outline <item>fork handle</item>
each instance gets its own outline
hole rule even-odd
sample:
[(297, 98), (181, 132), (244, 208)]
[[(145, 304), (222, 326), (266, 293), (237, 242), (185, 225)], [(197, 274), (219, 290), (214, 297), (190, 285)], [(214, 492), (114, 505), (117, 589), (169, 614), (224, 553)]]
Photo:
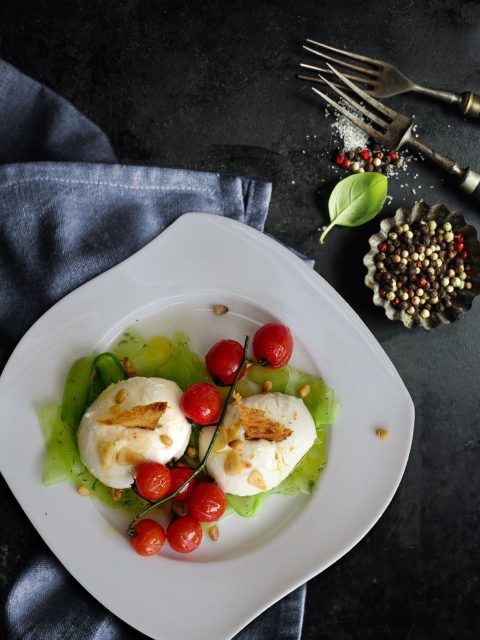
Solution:
[(460, 104), (460, 107), (464, 115), (471, 118), (480, 119), (480, 96), (472, 92), (464, 92), (462, 95), (462, 100)]
[(416, 84), (413, 90), (418, 93), (432, 97), (447, 103), (456, 105), (462, 112), (464, 116), (474, 119), (480, 119), (480, 96), (470, 91), (467, 91), (461, 94), (448, 91), (434, 89)]
[(418, 150), (421, 154), (441, 167), (447, 172), (459, 179), (459, 186), (465, 192), (471, 195), (480, 202), (480, 174), (470, 168), (463, 168), (454, 160), (430, 147), (415, 136), (410, 128), (407, 132), (402, 141), (400, 147), (405, 144)]
[(460, 183), (460, 187), (466, 192), (474, 197), (480, 202), (480, 174), (470, 168), (464, 170), (464, 175)]

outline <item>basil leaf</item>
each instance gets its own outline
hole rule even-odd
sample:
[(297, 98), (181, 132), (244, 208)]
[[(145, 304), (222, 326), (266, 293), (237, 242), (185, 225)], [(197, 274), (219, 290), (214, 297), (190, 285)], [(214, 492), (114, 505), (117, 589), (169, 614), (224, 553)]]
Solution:
[(323, 243), (325, 237), (332, 227), (336, 225), (351, 227), (359, 226), (369, 221), (379, 213), (385, 201), (387, 194), (387, 179), (384, 175), (377, 173), (362, 173), (349, 176), (338, 183), (333, 190), (330, 196), (328, 205), (331, 222), (321, 235), (319, 242)]

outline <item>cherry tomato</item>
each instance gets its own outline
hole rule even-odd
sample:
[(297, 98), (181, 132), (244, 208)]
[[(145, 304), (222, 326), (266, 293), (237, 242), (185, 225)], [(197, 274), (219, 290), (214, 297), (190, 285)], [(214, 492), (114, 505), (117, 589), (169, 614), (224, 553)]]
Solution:
[[(212, 346), (206, 356), (206, 363), (207, 369), (211, 377), (217, 384), (228, 385), (232, 384), (243, 359), (243, 346), (238, 342), (230, 339), (226, 339), (218, 342)], [(241, 373), (239, 378), (244, 376), (246, 369), (246, 365)]]
[[(184, 465), (184, 463), (178, 463), (176, 466), (170, 469), (171, 475), (171, 486), (170, 491), (173, 492), (191, 476), (195, 471), (188, 465)], [(175, 497), (176, 500), (181, 501), (185, 500), (190, 494), (197, 482), (197, 478), (195, 476)]]
[(138, 493), (144, 498), (152, 502), (159, 500), (169, 494), (171, 489), (171, 473), (169, 468), (160, 463), (149, 461), (138, 465), (136, 477), (136, 485)]
[(202, 530), (199, 522), (195, 520), (191, 516), (187, 515), (179, 518), (171, 522), (168, 526), (166, 536), (171, 547), (176, 551), (180, 553), (189, 553), (197, 549), (201, 543), (202, 535)]
[(211, 483), (200, 483), (192, 491), (189, 498), (188, 505), (191, 516), (197, 520), (204, 522), (211, 522), (219, 520), (225, 511), (227, 502), (226, 496), (224, 492), (218, 485)]
[(142, 556), (149, 556), (158, 554), (164, 544), (166, 537), (165, 531), (163, 527), (153, 520), (149, 519), (144, 519), (137, 522), (133, 527), (135, 532), (135, 536), (131, 538), (131, 544), (136, 553)]
[(253, 353), (256, 360), (260, 362), (266, 362), (267, 366), (273, 368), (281, 367), (286, 365), (290, 359), (293, 349), (293, 340), (289, 328), (279, 323), (269, 323), (259, 328), (255, 334), (252, 343)]
[(213, 385), (206, 383), (200, 382), (195, 383), (188, 387), (181, 397), (180, 402), (180, 407), (186, 417), (201, 425), (208, 425), (216, 423), (219, 420), (222, 409), (222, 399), (218, 390)]

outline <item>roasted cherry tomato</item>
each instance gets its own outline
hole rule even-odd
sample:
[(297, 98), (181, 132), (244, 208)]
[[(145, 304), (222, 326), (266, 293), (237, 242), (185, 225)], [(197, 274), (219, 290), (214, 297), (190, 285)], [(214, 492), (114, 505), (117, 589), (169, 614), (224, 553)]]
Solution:
[(225, 511), (227, 502), (226, 496), (224, 492), (218, 485), (211, 483), (202, 483), (195, 486), (189, 497), (188, 504), (189, 512), (194, 519), (204, 522), (211, 522), (219, 520)]
[(281, 367), (286, 365), (290, 359), (293, 349), (293, 340), (289, 329), (284, 325), (277, 323), (268, 323), (258, 329), (254, 336), (252, 344), (253, 353), (256, 360), (261, 363), (266, 363), (267, 367), (276, 368)]
[[(228, 385), (232, 384), (243, 359), (244, 348), (239, 342), (230, 339), (226, 339), (218, 342), (212, 346), (206, 356), (206, 363), (207, 369), (211, 377), (217, 384)], [(241, 373), (239, 378), (244, 376), (246, 369), (246, 365)]]
[[(177, 465), (170, 469), (171, 477), (171, 486), (170, 490), (172, 493), (188, 479), (195, 472), (190, 466), (183, 463), (177, 463)], [(197, 482), (197, 478), (195, 476), (175, 497), (176, 500), (181, 501), (185, 500), (190, 494)]]
[(200, 425), (210, 425), (215, 423), (219, 420), (222, 409), (222, 399), (218, 390), (213, 385), (206, 383), (200, 382), (195, 383), (188, 387), (181, 397), (180, 402), (180, 407), (186, 417)]
[(197, 549), (201, 543), (202, 535), (202, 530), (199, 522), (187, 514), (171, 522), (167, 529), (167, 539), (171, 547), (176, 551), (180, 553), (189, 553)]
[(164, 497), (170, 493), (171, 487), (171, 473), (169, 468), (158, 462), (149, 461), (140, 464), (137, 469), (136, 480), (136, 487), (139, 494), (148, 501), (154, 502)]
[(133, 548), (140, 556), (150, 556), (159, 553), (165, 541), (166, 535), (163, 527), (153, 520), (149, 519), (144, 519), (137, 522), (133, 527), (135, 534), (130, 540)]

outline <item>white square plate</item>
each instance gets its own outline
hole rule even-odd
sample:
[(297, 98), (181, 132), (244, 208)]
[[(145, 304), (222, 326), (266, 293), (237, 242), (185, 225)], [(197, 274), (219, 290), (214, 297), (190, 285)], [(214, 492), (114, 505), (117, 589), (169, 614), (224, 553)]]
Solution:
[[(224, 640), (231, 637), (268, 606), (336, 561), (359, 541), (376, 522), (392, 498), (404, 471), (412, 440), (414, 417), (413, 403), (395, 368), (358, 316), (322, 278), (274, 240), (242, 224), (220, 216), (194, 213), (183, 216), (137, 254), (71, 293), (40, 318), (19, 343), (0, 378), (0, 467), (8, 484), (34, 526), (68, 571), (98, 600), (124, 621), (155, 639)], [(323, 376), (341, 401), (341, 410), (332, 431), (328, 464), (312, 497), (273, 497), (260, 517), (251, 521), (232, 515), (220, 523), (221, 539), (214, 543), (205, 536), (199, 551), (189, 556), (178, 556), (166, 548), (159, 557), (144, 559), (133, 553), (124, 532), (125, 515), (106, 510), (93, 500), (82, 498), (67, 483), (44, 488), (41, 478), (44, 445), (36, 415), (37, 407), (61, 397), (64, 379), (72, 360), (95, 351), (105, 351), (123, 329), (136, 322), (146, 334), (172, 335), (178, 329), (190, 334), (192, 348), (202, 355), (219, 338), (243, 339), (265, 321), (277, 319), (291, 327), (295, 342), (292, 364)], [(213, 316), (211, 304), (226, 304), (231, 310), (226, 316)], [(375, 436), (375, 427), (388, 427), (391, 436), (384, 441)]]

